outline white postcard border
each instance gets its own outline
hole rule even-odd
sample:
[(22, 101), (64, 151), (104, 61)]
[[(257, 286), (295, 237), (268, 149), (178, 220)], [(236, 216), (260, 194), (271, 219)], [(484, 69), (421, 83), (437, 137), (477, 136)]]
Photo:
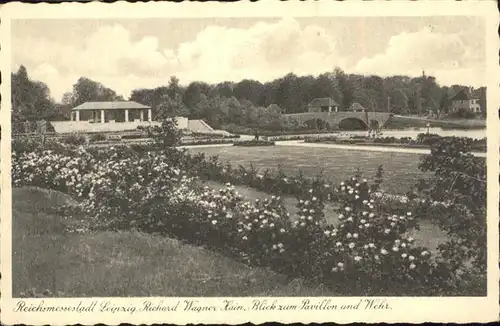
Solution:
[[(297, 322), (335, 322), (340, 323), (363, 322), (486, 322), (498, 319), (499, 278), (498, 263), (498, 220), (499, 130), (498, 108), (500, 104), (498, 90), (499, 81), (498, 52), (500, 45), (497, 34), (498, 16), (495, 1), (470, 1), (366, 2), (359, 1), (339, 2), (294, 2), (278, 3), (274, 1), (262, 1), (258, 3), (234, 3), (230, 4), (212, 3), (125, 3), (59, 4), (55, 5), (43, 4), (30, 5), (10, 4), (2, 6), (0, 10), (1, 22), (0, 32), (1, 48), (0, 66), (3, 78), (1, 88), (2, 101), (0, 114), (2, 131), (1, 146), (1, 203), (2, 207), (1, 224), (1, 319), (4, 324), (49, 324), (58, 325), (79, 323), (88, 325), (96, 323), (115, 324), (124, 322), (149, 324), (162, 322), (179, 324), (194, 323), (216, 323), (235, 324), (247, 322), (259, 323), (273, 321), (286, 323)], [(86, 18), (197, 17), (217, 16), (224, 17), (282, 17), (283, 15), (298, 17), (323, 16), (417, 16), (440, 15), (481, 15), (487, 19), (488, 105), (490, 109), (487, 114), (488, 146), (488, 296), (483, 298), (457, 297), (453, 298), (419, 297), (383, 298), (390, 304), (391, 310), (299, 311), (252, 311), (186, 312), (180, 309), (176, 312), (98, 312), (98, 308), (92, 313), (24, 313), (14, 312), (19, 299), (12, 299), (11, 276), (11, 227), (10, 140), (10, 38), (10, 20), (24, 18), (50, 19), (57, 18)], [(140, 307), (145, 300), (168, 303), (183, 302), (187, 298), (90, 298), (50, 299), (22, 299), (28, 305), (36, 305), (43, 301), (45, 305), (86, 305), (95, 301), (99, 303), (108, 301), (115, 305)], [(307, 298), (312, 301), (330, 300), (337, 304), (365, 304), (368, 298), (345, 297), (329, 298)], [(224, 298), (191, 298), (205, 305), (222, 305)], [(304, 298), (261, 298), (269, 301), (278, 300), (280, 304), (293, 303), (299, 305)], [(235, 302), (250, 306), (255, 298), (232, 298)]]

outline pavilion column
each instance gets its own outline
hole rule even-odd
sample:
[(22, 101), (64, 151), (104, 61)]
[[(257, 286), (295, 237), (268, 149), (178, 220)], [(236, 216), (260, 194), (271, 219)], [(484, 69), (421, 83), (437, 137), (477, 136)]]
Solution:
[(125, 109), (125, 122), (129, 122), (129, 114), (128, 109)]
[(140, 121), (144, 121), (144, 110), (140, 110)]
[(79, 115), (80, 112), (79, 111), (75, 111), (75, 121), (80, 121), (80, 113)]
[(152, 120), (152, 113), (151, 109), (148, 109), (148, 122), (151, 122)]
[(101, 118), (100, 121), (101, 123), (105, 123), (105, 110), (101, 110), (100, 113)]

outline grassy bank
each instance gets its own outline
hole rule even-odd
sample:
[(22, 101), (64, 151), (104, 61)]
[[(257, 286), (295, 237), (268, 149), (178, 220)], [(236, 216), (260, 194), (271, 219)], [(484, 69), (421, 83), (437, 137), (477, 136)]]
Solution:
[(69, 234), (65, 232), (66, 225), (72, 222), (57, 214), (54, 210), (55, 206), (71, 201), (70, 197), (58, 192), (32, 188), (13, 189), (13, 296), (18, 297), (22, 295), (29, 296), (33, 292), (66, 297), (91, 296), (303, 296), (336, 295), (323, 287), (309, 287), (300, 280), (290, 280), (283, 276), (266, 269), (252, 268), (203, 248), (187, 245), (176, 240), (135, 231), (125, 232), (100, 232), (89, 234)]

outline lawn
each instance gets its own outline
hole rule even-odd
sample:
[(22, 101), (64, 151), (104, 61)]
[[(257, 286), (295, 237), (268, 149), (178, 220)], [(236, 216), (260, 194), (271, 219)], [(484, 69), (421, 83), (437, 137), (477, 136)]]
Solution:
[(191, 246), (172, 239), (133, 231), (127, 232), (102, 232), (78, 235), (64, 233), (65, 225), (71, 222), (55, 213), (54, 207), (72, 199), (58, 192), (33, 188), (13, 189), (13, 296), (18, 297), (24, 292), (34, 288), (38, 293), (48, 290), (61, 297), (108, 296), (308, 296), (322, 296), (335, 295), (332, 291), (321, 287), (309, 287), (300, 280), (291, 280), (270, 270), (259, 268), (252, 268), (203, 248)]
[(300, 169), (306, 177), (312, 178), (322, 171), (327, 178), (337, 183), (353, 176), (358, 168), (367, 177), (372, 177), (376, 172), (378, 167), (382, 165), (384, 169), (384, 182), (381, 188), (387, 192), (403, 194), (410, 190), (422, 176), (429, 175), (418, 170), (420, 154), (375, 152), (339, 149), (314, 148), (286, 146), (274, 146), (272, 147), (226, 147), (194, 148), (188, 149), (192, 152), (202, 152), (209, 156), (218, 155), (222, 161), (229, 161), (235, 168), (240, 165), (247, 166), (251, 164), (260, 169), (261, 174), (267, 168), (274, 169), (281, 168), (286, 174), (296, 175)]

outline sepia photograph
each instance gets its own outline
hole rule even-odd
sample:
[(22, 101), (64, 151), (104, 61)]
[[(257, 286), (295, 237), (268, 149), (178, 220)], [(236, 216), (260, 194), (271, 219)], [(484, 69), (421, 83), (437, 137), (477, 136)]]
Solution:
[[(84, 298), (141, 298), (138, 309), (187, 312), (299, 310), (390, 309), (385, 297), (488, 297), (488, 266), (498, 269), (498, 242), (491, 261), (488, 242), (487, 161), (498, 167), (498, 160), (489, 161), (488, 147), (498, 152), (498, 139), (490, 140), (487, 131), (487, 114), (499, 108), (489, 100), (499, 85), (489, 83), (487, 16), (483, 14), (415, 15), (399, 14), (315, 15), (262, 15), (128, 16), (22, 17), (9, 20), (9, 60), (1, 65), (4, 79), (10, 78), (10, 88), (2, 91), (2, 179), (11, 193), (10, 242), (10, 290), (16, 312), (42, 311), (49, 301), (33, 304), (28, 300)], [(112, 301), (94, 302), (99, 312), (130, 312)], [(219, 307), (204, 304), (202, 298), (255, 298), (245, 305), (231, 300), (220, 301)], [(171, 305), (146, 300), (150, 298), (190, 298)], [(362, 297), (349, 306), (334, 302), (333, 297)], [(272, 298), (299, 298), (288, 306)], [(498, 189), (492, 197), (498, 206)]]

